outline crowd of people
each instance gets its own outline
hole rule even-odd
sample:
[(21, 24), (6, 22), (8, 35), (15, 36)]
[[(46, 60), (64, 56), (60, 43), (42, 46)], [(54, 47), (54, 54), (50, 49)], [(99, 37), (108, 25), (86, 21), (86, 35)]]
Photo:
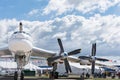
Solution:
[[(104, 78), (111, 77), (112, 79), (116, 78), (116, 77), (120, 79), (120, 72), (109, 72), (105, 71), (107, 72), (102, 72), (94, 73), (93, 77), (96, 78)], [(82, 73), (80, 76), (81, 79), (88, 78), (86, 79), (90, 78), (91, 75), (88, 73), (84, 74), (86, 73)]]

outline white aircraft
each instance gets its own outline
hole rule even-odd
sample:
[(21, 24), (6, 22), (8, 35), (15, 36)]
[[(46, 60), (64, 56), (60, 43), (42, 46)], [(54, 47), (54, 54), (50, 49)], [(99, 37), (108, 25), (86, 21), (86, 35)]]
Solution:
[[(48, 60), (48, 63), (52, 63), (53, 62), (57, 59), (63, 58), (64, 56), (65, 54), (66, 57), (66, 53), (63, 52), (63, 51), (59, 53), (60, 55), (59, 55), (55, 52), (50, 51), (39, 48), (33, 46), (32, 41), (32, 39), (30, 35), (24, 31), (23, 30), (22, 24), (20, 21), (19, 30), (19, 31), (14, 32), (10, 38), (8, 42), (8, 46), (0, 49), (0, 56), (7, 55), (12, 55), (14, 58), (17, 64), (17, 70), (14, 75), (14, 80), (16, 80), (19, 78), (17, 77), (21, 75), (20, 80), (23, 80), (24, 79), (23, 66), (24, 66), (29, 62), (30, 56), (38, 56), (47, 58), (49, 61)], [(76, 50), (69, 53), (68, 52), (67, 57), (69, 54), (72, 55), (80, 52), (81, 49), (77, 49), (77, 52)], [(51, 60), (52, 58), (52, 61), (50, 61)], [(62, 53), (63, 55), (61, 55)], [(62, 56), (63, 56), (62, 58), (61, 56)]]

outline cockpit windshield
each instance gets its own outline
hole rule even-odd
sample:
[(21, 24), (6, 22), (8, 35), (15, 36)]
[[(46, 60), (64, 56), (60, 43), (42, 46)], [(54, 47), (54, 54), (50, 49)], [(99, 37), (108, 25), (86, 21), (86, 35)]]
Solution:
[(26, 31), (17, 31), (12, 34), (22, 33), (26, 34), (30, 36), (30, 34), (25, 32)]

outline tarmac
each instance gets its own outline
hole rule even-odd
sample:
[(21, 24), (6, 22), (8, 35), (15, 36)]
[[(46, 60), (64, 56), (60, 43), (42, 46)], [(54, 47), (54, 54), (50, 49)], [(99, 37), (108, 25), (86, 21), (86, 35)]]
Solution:
[[(117, 79), (112, 79), (109, 77), (105, 79), (101, 78), (102, 79), (91, 79), (93, 78), (85, 79), (80, 79), (79, 75), (75, 76), (77, 75), (72, 75), (68, 77), (59, 77), (59, 79), (52, 79), (40, 77), (25, 77), (25, 79), (23, 80), (120, 80), (120, 79), (116, 78)], [(13, 76), (0, 76), (0, 80), (14, 80)], [(19, 80), (19, 79), (18, 78), (18, 80)]]
[[(40, 78), (38, 79), (28, 78), (23, 80), (81, 80), (79, 79), (44, 79)], [(0, 78), (0, 80), (15, 80), (11, 77), (9, 78), (7, 77), (3, 77), (5, 78)]]
[[(82, 80), (79, 78), (74, 78), (76, 77), (72, 78), (67, 78), (63, 77), (58, 79), (53, 79), (45, 78), (41, 78), (31, 77), (27, 77), (26, 79), (26, 76), (24, 80)], [(0, 76), (0, 80), (14, 80), (13, 76)], [(18, 78), (18, 80), (19, 80), (19, 79)]]

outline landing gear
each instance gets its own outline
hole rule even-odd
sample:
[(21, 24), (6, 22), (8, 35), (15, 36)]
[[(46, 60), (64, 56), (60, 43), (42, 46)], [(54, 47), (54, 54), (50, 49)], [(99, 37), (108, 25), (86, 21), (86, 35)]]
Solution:
[(48, 63), (49, 66), (53, 66), (53, 69), (51, 73), (50, 71), (50, 75), (49, 78), (52, 79), (58, 79), (58, 72), (56, 72), (57, 68), (57, 62), (52, 62), (48, 59), (52, 59), (50, 58), (47, 59)]
[(25, 66), (27, 63), (26, 59), (30, 58), (28, 57), (30, 56), (26, 57), (26, 55), (15, 55), (15, 61), (17, 64), (17, 70), (14, 75), (14, 80), (24, 80), (24, 77), (23, 66)]
[(22, 70), (21, 73), (20, 80), (24, 80), (24, 72)]
[(50, 71), (50, 79), (58, 79), (58, 72), (56, 72), (52, 71), (51, 73)]
[(14, 80), (18, 80), (18, 73), (19, 72), (15, 71), (14, 76)]
[(50, 78), (53, 79), (58, 79), (58, 72), (56, 72), (57, 68), (57, 63), (56, 62), (52, 63), (53, 69), (53, 70), (54, 71), (50, 72)]
[(14, 80), (18, 80), (18, 79), (20, 75), (20, 80), (24, 80), (24, 72), (22, 70), (19, 76), (18, 71), (15, 71), (14, 76)]

